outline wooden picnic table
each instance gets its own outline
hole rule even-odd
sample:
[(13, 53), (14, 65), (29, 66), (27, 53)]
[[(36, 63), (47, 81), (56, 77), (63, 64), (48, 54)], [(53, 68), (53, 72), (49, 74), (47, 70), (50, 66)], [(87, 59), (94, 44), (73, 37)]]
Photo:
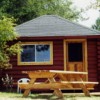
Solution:
[[(92, 82), (84, 81), (83, 79), (86, 74), (89, 74), (86, 72), (80, 72), (70, 71), (66, 71), (50, 70), (37, 70), (35, 71), (24, 71), (21, 73), (27, 74), (28, 74), (28, 75), (30, 79), (30, 80), (29, 84), (19, 84), (19, 86), (21, 89), (25, 89), (25, 91), (23, 95), (25, 97), (27, 97), (32, 89), (47, 89), (54, 90), (54, 94), (58, 96), (59, 97), (63, 97), (63, 94), (61, 90), (64, 89), (73, 89), (77, 87), (77, 86), (82, 89), (84, 93), (86, 96), (90, 96), (89, 89), (90, 88), (92, 88), (92, 90), (97, 83), (98, 85), (98, 82)], [(36, 80), (38, 79), (46, 79), (46, 81), (42, 82), (37, 82)]]

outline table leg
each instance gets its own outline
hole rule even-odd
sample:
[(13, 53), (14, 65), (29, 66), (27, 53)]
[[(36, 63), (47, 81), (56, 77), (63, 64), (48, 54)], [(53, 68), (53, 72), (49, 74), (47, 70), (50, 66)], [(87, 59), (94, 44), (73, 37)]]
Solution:
[(82, 81), (83, 83), (84, 84), (79, 84), (83, 91), (85, 95), (85, 96), (89, 96), (90, 98), (90, 93), (86, 87), (86, 86), (83, 81), (81, 77), (82, 76), (77, 76), (77, 81)]
[(85, 96), (89, 96), (90, 98), (90, 94), (84, 83), (82, 84), (80, 84), (80, 86), (82, 89), (85, 95)]
[[(30, 91), (30, 89), (26, 89), (23, 95), (23, 97), (27, 97), (29, 95)], [(30, 86), (33, 85), (36, 79), (31, 79), (29, 83)]]
[[(64, 97), (63, 96), (62, 91), (59, 89), (54, 89), (54, 94), (60, 98)], [(54, 80), (56, 79), (52, 78), (47, 79), (52, 83), (56, 81)]]

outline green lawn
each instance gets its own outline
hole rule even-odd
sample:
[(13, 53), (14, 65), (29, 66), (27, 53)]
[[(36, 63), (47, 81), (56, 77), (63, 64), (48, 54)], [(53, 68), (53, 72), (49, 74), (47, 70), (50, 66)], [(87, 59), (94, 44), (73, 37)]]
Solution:
[(59, 99), (55, 96), (50, 93), (50, 94), (45, 93), (43, 94), (30, 94), (27, 98), (23, 98), (22, 95), (23, 94), (12, 93), (0, 92), (0, 100), (100, 100), (100, 96), (95, 96), (87, 97), (81, 94), (81, 95), (76, 94), (78, 95), (73, 94), (71, 95), (72, 94), (68, 95), (67, 92), (65, 95), (64, 93), (64, 98), (63, 99)]

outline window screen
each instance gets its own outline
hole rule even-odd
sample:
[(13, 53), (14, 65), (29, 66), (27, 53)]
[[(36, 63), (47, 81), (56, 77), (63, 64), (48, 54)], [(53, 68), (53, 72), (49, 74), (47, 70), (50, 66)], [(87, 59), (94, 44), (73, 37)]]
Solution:
[(82, 43), (68, 43), (68, 58), (69, 62), (79, 62), (83, 60), (82, 46)]

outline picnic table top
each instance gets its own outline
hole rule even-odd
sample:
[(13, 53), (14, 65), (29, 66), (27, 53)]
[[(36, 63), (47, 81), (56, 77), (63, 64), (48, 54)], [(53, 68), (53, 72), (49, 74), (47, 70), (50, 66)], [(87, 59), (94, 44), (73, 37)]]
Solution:
[(87, 72), (83, 72), (73, 71), (66, 71), (54, 70), (50, 70), (48, 71), (53, 73), (57, 73), (61, 74), (59, 73), (64, 74), (89, 74)]
[(87, 72), (83, 72), (75, 71), (69, 71), (57, 70), (37, 70), (33, 71), (23, 71), (21, 72), (25, 74), (32, 73), (40, 73), (44, 72), (49, 73), (62, 74), (80, 74), (78, 75), (83, 74), (89, 74)]

